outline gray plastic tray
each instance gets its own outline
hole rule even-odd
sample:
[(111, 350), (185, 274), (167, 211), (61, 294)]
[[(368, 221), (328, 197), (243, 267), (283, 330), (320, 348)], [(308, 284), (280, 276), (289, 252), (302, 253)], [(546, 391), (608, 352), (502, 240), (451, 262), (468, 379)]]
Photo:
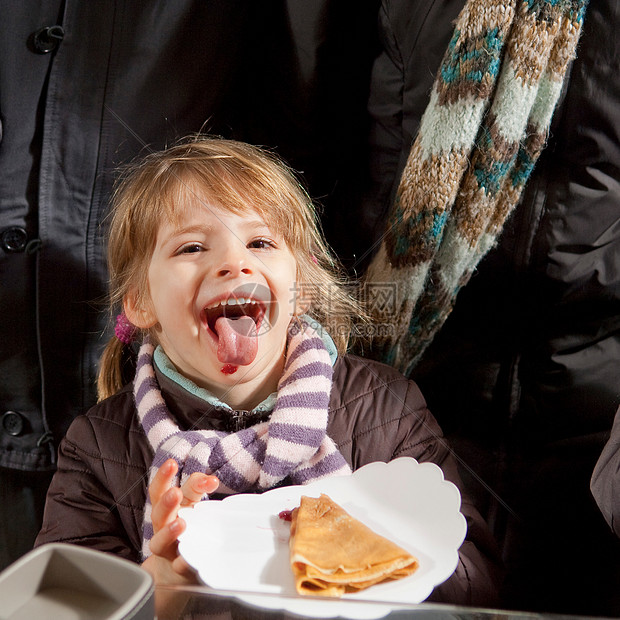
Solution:
[(74, 545), (54, 543), (42, 546), (28, 553), (0, 573), (0, 620), (31, 620), (36, 617), (48, 620), (154, 620), (154, 588), (152, 579), (148, 573), (132, 562), (98, 551)]

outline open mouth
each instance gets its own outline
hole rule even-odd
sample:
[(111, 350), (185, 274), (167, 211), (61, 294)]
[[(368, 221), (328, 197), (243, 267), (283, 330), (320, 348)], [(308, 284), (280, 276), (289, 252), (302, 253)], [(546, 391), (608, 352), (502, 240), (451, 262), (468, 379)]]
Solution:
[(229, 297), (231, 298), (221, 300), (203, 309), (204, 322), (213, 333), (217, 333), (216, 324), (217, 320), (223, 317), (232, 320), (239, 319), (243, 317), (250, 317), (254, 322), (256, 326), (256, 332), (258, 333), (266, 313), (266, 307), (264, 303), (255, 299), (239, 297)]
[(262, 287), (258, 295), (255, 290), (261, 285), (252, 285), (232, 291), (219, 298), (207, 303), (203, 309), (201, 319), (218, 360), (227, 369), (233, 366), (248, 366), (254, 362), (258, 353), (259, 336), (269, 330), (272, 320), (275, 320), (274, 311), (277, 305), (262, 300), (271, 298), (269, 289)]

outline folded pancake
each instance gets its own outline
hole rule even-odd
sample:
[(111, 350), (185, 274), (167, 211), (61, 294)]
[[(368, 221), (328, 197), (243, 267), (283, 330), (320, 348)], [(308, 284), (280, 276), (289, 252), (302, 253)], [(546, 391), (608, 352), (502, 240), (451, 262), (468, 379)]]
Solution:
[(291, 516), (290, 557), (298, 593), (307, 595), (331, 596), (336, 597), (346, 593), (359, 591), (381, 581), (400, 579), (413, 573), (418, 567), (417, 559), (394, 543), (373, 531), (350, 515), (323, 493), (319, 498), (302, 497), (299, 507), (294, 509)]

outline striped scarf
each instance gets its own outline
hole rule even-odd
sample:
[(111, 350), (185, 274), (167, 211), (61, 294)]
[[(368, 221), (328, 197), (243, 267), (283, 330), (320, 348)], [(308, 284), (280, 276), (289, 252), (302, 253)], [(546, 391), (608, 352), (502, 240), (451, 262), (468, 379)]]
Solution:
[[(279, 381), (276, 402), (270, 420), (234, 433), (211, 430), (197, 430), (181, 431), (174, 422), (165, 403), (156, 379), (152, 361), (154, 346), (147, 340), (140, 348), (134, 385), (134, 394), (139, 420), (155, 453), (149, 474), (149, 485), (160, 466), (169, 458), (174, 458), (180, 467), (174, 485), (181, 486), (193, 472), (201, 472), (216, 475), (220, 481), (217, 493), (228, 494), (267, 490), (286, 480), (292, 484), (305, 484), (325, 477), (350, 473), (350, 468), (326, 432), (329, 400), (332, 383), (332, 367), (330, 358), (321, 338), (309, 325), (290, 323), (285, 371)], [(149, 542), (153, 534), (150, 500), (147, 496), (143, 529), (143, 558), (150, 556)]]
[[(389, 217), (386, 236), (366, 275), (367, 292), (376, 324), (390, 326), (390, 330), (377, 330), (383, 336), (373, 339), (371, 354), (409, 374), (452, 310), (459, 290), (467, 283), (480, 260), (494, 246), (506, 220), (520, 198), (521, 192), (546, 142), (553, 112), (560, 96), (567, 67), (574, 56), (588, 0), (469, 0), (461, 13), (434, 84), (429, 102), (407, 161)], [(386, 286), (396, 293), (395, 304), (384, 304)]]

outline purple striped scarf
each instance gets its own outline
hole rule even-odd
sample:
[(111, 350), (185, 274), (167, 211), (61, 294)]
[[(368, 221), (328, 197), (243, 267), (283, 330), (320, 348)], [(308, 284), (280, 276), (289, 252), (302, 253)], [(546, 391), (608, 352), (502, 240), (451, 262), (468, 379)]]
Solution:
[[(218, 493), (230, 494), (268, 490), (287, 478), (293, 484), (305, 484), (328, 476), (348, 474), (351, 470), (334, 443), (326, 434), (329, 398), (332, 384), (332, 367), (329, 355), (319, 335), (305, 323), (300, 328), (292, 322), (289, 332), (287, 358), (282, 376), (279, 380), (277, 398), (270, 420), (234, 433), (211, 430), (197, 430), (181, 431), (171, 417), (157, 383), (152, 360), (154, 346), (147, 340), (140, 348), (134, 385), (134, 394), (139, 419), (155, 454), (149, 473), (149, 485), (158, 468), (169, 458), (174, 458), (180, 467), (174, 484), (180, 487), (193, 472), (205, 472), (219, 477)], [(143, 558), (150, 556), (149, 542), (153, 534), (150, 501), (147, 494), (143, 532)]]

